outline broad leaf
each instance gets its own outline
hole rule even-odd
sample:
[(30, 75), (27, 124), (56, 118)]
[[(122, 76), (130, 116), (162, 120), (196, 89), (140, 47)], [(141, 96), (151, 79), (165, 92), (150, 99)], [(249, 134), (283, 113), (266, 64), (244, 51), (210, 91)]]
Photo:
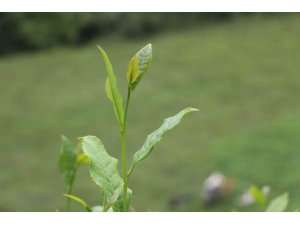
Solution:
[[(123, 205), (123, 192), (121, 192), (117, 200), (113, 206), (113, 211), (116, 212), (123, 212), (128, 210), (124, 210)], [(125, 205), (130, 206), (132, 198), (132, 190), (129, 188), (127, 188), (127, 204)]]
[(185, 115), (189, 113), (194, 111), (198, 111), (198, 109), (192, 108), (186, 108), (174, 116), (165, 119), (161, 127), (156, 130), (149, 135), (148, 135), (146, 140), (142, 147), (134, 154), (132, 163), (128, 173), (128, 177), (130, 175), (133, 169), (136, 165), (139, 162), (144, 159), (152, 152), (153, 148), (154, 145), (160, 141), (164, 133), (169, 130), (175, 127), (181, 120)]
[(81, 154), (77, 156), (77, 164), (78, 166), (84, 164), (89, 164), (90, 160), (88, 156), (84, 153), (81, 153)]
[(123, 181), (119, 174), (118, 169), (118, 160), (110, 156), (106, 151), (103, 144), (102, 144), (101, 140), (94, 136), (87, 136), (80, 138), (82, 142), (82, 147), (84, 152), (90, 159), (90, 167), (89, 171), (92, 178), (97, 185), (99, 185), (107, 199), (110, 199), (114, 194), (116, 190), (123, 182)]
[(77, 156), (72, 145), (72, 144), (67, 137), (63, 136), (62, 137), (61, 150), (60, 154), (59, 163), (59, 170), (63, 176), (66, 184), (69, 188), (71, 186), (74, 181), (75, 177), (77, 161)]
[(252, 196), (259, 205), (264, 206), (266, 199), (266, 198), (263, 192), (256, 187), (257, 186), (253, 186), (250, 188), (250, 192)]
[(73, 200), (81, 204), (88, 212), (92, 212), (93, 211), (85, 201), (80, 198), (73, 195), (68, 194), (64, 194), (64, 196)]
[(287, 193), (285, 193), (281, 195), (272, 200), (268, 207), (266, 211), (269, 212), (283, 212), (286, 208), (288, 204), (289, 200), (289, 194)]
[(150, 66), (152, 62), (152, 46), (153, 45), (149, 44), (144, 47), (137, 53), (135, 55), (131, 60), (128, 66), (127, 73), (127, 78), (132, 90), (134, 90), (137, 85), (141, 79), (147, 71)]
[(106, 91), (108, 98), (112, 101), (116, 115), (120, 125), (124, 124), (123, 123), (124, 110), (123, 109), (122, 97), (117, 87), (116, 78), (110, 61), (105, 51), (99, 46), (98, 47), (103, 57), (104, 61), (106, 65), (107, 74), (106, 87)]

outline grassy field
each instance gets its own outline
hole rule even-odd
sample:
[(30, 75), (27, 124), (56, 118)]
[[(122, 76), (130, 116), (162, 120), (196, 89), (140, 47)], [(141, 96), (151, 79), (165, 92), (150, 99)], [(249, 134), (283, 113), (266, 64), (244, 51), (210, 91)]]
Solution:
[[(152, 67), (134, 93), (128, 119), (128, 143), (130, 156), (141, 146), (147, 134), (157, 128), (165, 118), (188, 106), (199, 108), (200, 112), (189, 116), (159, 143), (151, 156), (136, 168), (129, 183), (134, 191), (133, 205), (137, 211), (204, 211), (257, 210), (258, 208), (238, 208), (235, 203), (236, 197), (253, 184), (271, 186), (271, 198), (287, 190), (291, 197), (289, 211), (300, 207), (300, 178), (299, 174), (300, 146), (300, 74), (300, 35), (300, 14), (264, 17), (256, 17), (203, 27), (202, 26), (173, 31), (141, 40), (125, 41), (115, 37), (106, 38), (77, 49), (61, 48), (38, 53), (20, 54), (0, 59), (0, 154), (0, 211), (50, 211), (63, 208), (65, 201), (62, 195), (65, 189), (57, 168), (61, 133), (75, 141), (76, 137), (90, 134), (101, 137), (108, 150), (116, 157), (120, 157), (119, 135), (111, 104), (106, 98), (104, 89), (105, 67), (96, 46), (100, 43), (111, 57), (118, 79), (119, 87), (125, 87), (125, 72), (129, 59), (140, 48), (149, 42), (153, 43), (154, 57)], [(236, 181), (234, 188), (224, 200), (210, 207), (205, 207), (200, 199), (203, 180), (213, 171), (221, 171)], [(79, 171), (73, 194), (85, 199), (92, 205), (96, 205), (100, 198), (97, 186), (90, 179), (86, 167)], [(181, 194), (192, 196), (191, 200), (174, 209), (169, 208), (168, 200)], [(81, 209), (73, 204), (73, 210)]]

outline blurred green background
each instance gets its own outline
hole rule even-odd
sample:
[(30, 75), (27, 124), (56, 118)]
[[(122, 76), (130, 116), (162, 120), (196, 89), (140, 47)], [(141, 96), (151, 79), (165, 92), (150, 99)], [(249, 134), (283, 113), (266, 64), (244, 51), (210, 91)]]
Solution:
[[(96, 46), (101, 45), (107, 52), (114, 66), (119, 86), (124, 94), (126, 90), (125, 72), (129, 61), (135, 52), (148, 43), (153, 43), (153, 65), (134, 93), (128, 119), (128, 137), (129, 159), (143, 143), (147, 134), (158, 128), (164, 118), (173, 115), (183, 108), (190, 106), (199, 108), (201, 112), (191, 114), (177, 127), (166, 135), (156, 147), (152, 155), (136, 168), (130, 181), (130, 186), (134, 192), (133, 205), (136, 211), (242, 211), (261, 210), (256, 206), (238, 207), (235, 200), (254, 183), (258, 186), (268, 185), (272, 188), (269, 199), (287, 191), (291, 194), (288, 210), (294, 210), (300, 207), (299, 187), (300, 133), (300, 62), (300, 14), (226, 13), (23, 13), (0, 13), (0, 20), (0, 190), (0, 211), (51, 211), (64, 208), (65, 200), (62, 195), (66, 190), (57, 168), (60, 146), (60, 137), (63, 133), (75, 142), (78, 136), (95, 135), (101, 138), (109, 152), (116, 157), (120, 156), (119, 134), (112, 107), (105, 94), (104, 85), (106, 74), (104, 63)], [(213, 171), (220, 171), (234, 181), (235, 185), (223, 199), (211, 206), (206, 206), (201, 199), (202, 183)], [(89, 177), (88, 168), (81, 168), (75, 182), (74, 193), (92, 205), (96, 205), (101, 197), (98, 188)], [(181, 196), (192, 196), (174, 208), (169, 202)], [(82, 210), (75, 202), (71, 210)]]

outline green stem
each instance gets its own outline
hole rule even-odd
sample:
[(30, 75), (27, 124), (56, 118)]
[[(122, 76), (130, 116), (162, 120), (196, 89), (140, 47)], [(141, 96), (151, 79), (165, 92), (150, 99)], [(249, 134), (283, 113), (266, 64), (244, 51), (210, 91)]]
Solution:
[(123, 207), (125, 212), (128, 211), (127, 207), (127, 190), (128, 182), (127, 175), (126, 156), (126, 128), (127, 116), (128, 108), (130, 100), (131, 93), (131, 89), (129, 86), (128, 89), (126, 103), (125, 110), (123, 123), (121, 131), (122, 141), (122, 172), (124, 184), (123, 193)]
[[(67, 200), (66, 205), (66, 210), (67, 212), (71, 210), (70, 209), (71, 200), (72, 199), (68, 198), (67, 198), (66, 202)], [(73, 182), (68, 188), (68, 192), (67, 192), (70, 196), (72, 194)]]

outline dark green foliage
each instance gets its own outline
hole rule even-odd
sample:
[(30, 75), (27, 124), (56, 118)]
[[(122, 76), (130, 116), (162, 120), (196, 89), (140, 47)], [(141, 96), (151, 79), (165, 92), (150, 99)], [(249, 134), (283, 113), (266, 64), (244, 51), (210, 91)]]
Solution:
[(42, 49), (64, 44), (71, 45), (78, 45), (86, 42), (94, 38), (112, 33), (116, 33), (119, 36), (132, 39), (149, 35), (163, 30), (167, 28), (174, 27), (180, 28), (184, 26), (210, 22), (222, 21), (233, 17), (233, 14), (227, 13), (0, 13), (0, 54), (24, 50), (31, 50)]

